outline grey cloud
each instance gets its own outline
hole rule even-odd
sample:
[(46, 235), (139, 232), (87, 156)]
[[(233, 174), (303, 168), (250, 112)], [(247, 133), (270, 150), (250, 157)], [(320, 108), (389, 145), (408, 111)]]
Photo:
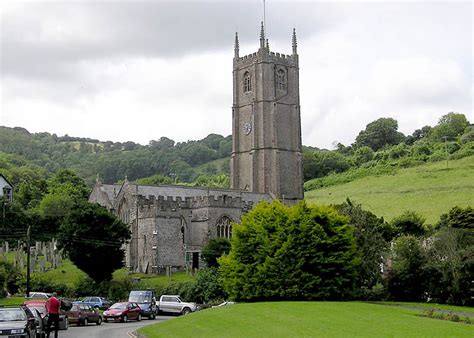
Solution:
[[(258, 43), (259, 25), (262, 15), (261, 3), (255, 2), (126, 2), (80, 3), (45, 3), (28, 5), (24, 16), (17, 13), (3, 14), (1, 45), (2, 54), (1, 67), (2, 74), (8, 76), (49, 79), (55, 81), (68, 79), (78, 71), (75, 67), (77, 63), (85, 60), (137, 56), (171, 58), (209, 50), (232, 48), (234, 31), (239, 31), (242, 43)], [(269, 35), (273, 41), (287, 41), (290, 45), (291, 29), (297, 23), (302, 32), (312, 32), (316, 22), (329, 22), (321, 10), (313, 14), (314, 5), (298, 3), (275, 3), (267, 10), (267, 20), (270, 25)], [(45, 25), (52, 27), (57, 24), (61, 32), (57, 35), (67, 37), (67, 41), (53, 38), (44, 39)], [(312, 25), (311, 29), (304, 28)]]

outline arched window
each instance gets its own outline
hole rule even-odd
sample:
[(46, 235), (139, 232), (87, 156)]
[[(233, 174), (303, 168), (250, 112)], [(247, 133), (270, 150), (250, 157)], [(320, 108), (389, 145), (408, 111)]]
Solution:
[(231, 238), (232, 236), (232, 226), (231, 224), (232, 222), (230, 218), (226, 216), (222, 216), (217, 222), (216, 226), (217, 230), (217, 237), (222, 238)]
[(277, 89), (282, 90), (286, 90), (287, 88), (287, 82), (286, 73), (283, 69), (279, 69), (277, 72), (276, 80), (276, 85)]
[(251, 77), (249, 72), (245, 72), (243, 80), (243, 91), (246, 92), (250, 92), (252, 89)]

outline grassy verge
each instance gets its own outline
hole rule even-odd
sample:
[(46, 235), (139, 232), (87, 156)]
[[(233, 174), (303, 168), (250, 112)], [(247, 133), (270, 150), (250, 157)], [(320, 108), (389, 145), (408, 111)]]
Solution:
[(378, 216), (390, 220), (407, 210), (416, 211), (426, 218), (427, 224), (433, 224), (437, 222), (441, 214), (449, 211), (452, 207), (457, 205), (463, 207), (474, 205), (474, 155), (449, 162), (449, 169), (446, 169), (446, 162), (437, 162), (406, 169), (400, 169), (393, 175), (370, 176), (354, 180), (344, 184), (312, 190), (305, 193), (305, 199), (309, 202), (320, 204), (338, 204), (343, 202), (348, 198), (374, 213)]
[(470, 307), (463, 307), (451, 305), (444, 304), (430, 303), (426, 303), (404, 302), (373, 302), (376, 304), (392, 306), (409, 307), (424, 309), (442, 310), (471, 313), (474, 315), (474, 308)]
[(210, 309), (157, 324), (141, 328), (139, 332), (149, 338), (160, 337), (472, 337), (473, 325), (443, 321), (419, 316), (420, 311), (400, 307), (353, 302), (276, 302), (270, 303), (238, 304), (230, 306)]
[(191, 281), (195, 278), (185, 272), (173, 273), (170, 277), (162, 275), (149, 275), (141, 273), (135, 273), (131, 274), (125, 269), (121, 269), (113, 272), (113, 279), (117, 281), (122, 281), (126, 279), (130, 279), (133, 283), (135, 288), (140, 288), (144, 289), (151, 288), (158, 288), (167, 286), (171, 283), (175, 283)]
[(10, 297), (8, 298), (0, 298), (0, 306), (4, 306), (19, 305), (23, 304), (23, 303), (25, 299), (24, 297)]

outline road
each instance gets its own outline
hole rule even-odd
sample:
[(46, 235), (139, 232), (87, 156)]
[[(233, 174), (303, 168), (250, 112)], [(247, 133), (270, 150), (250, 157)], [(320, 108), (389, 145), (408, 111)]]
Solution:
[[(169, 319), (176, 318), (172, 316), (159, 316), (154, 320), (143, 319), (141, 322), (132, 321), (125, 323), (117, 323), (113, 322), (103, 323), (99, 326), (95, 324), (90, 324), (86, 327), (82, 326), (71, 325), (68, 330), (63, 330), (59, 331), (59, 338), (116, 338), (126, 338), (135, 337), (131, 333), (141, 327), (164, 321)], [(53, 337), (54, 333), (50, 335)]]

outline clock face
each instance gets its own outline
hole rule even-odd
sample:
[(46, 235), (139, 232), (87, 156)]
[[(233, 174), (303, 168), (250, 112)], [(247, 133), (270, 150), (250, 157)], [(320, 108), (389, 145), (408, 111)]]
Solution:
[(244, 132), (246, 135), (250, 134), (252, 130), (252, 126), (250, 122), (245, 122), (242, 127)]

